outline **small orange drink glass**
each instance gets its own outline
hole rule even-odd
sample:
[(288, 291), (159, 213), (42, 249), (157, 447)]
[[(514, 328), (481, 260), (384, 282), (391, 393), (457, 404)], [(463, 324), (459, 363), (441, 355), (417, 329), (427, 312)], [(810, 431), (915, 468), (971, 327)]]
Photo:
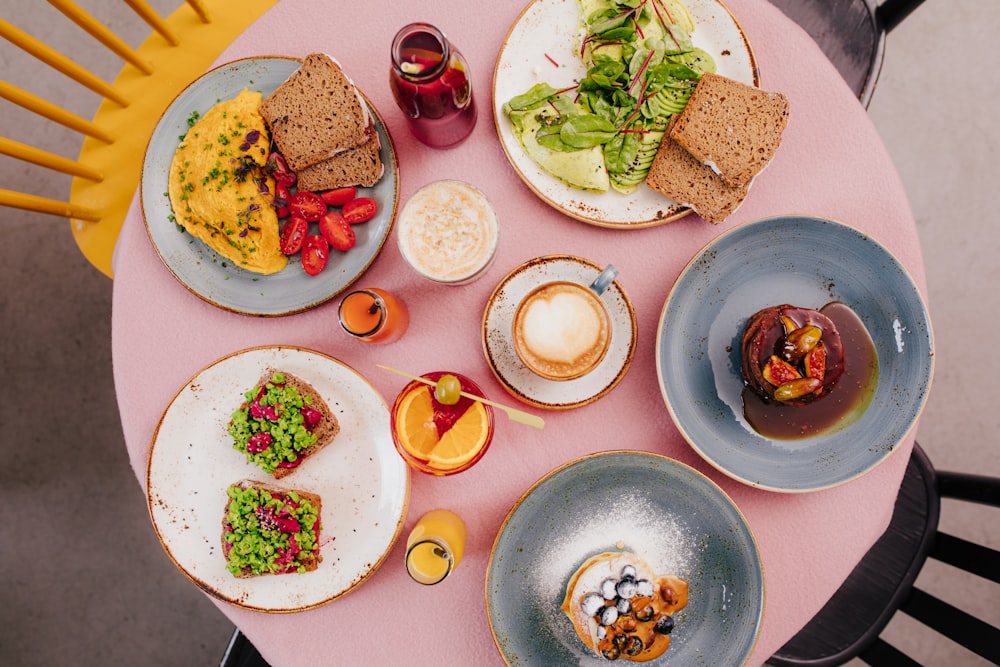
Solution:
[(429, 585), (438, 583), (446, 578), (459, 564), (463, 557), (466, 538), (466, 526), (461, 517), (447, 509), (436, 509), (426, 513), (417, 522), (408, 537), (405, 563), (408, 574), (418, 583)]
[[(391, 425), (393, 441), (400, 454), (412, 467), (425, 473), (442, 476), (465, 471), (481, 459), (491, 442), (494, 430), (494, 417), (492, 407), (465, 397), (460, 397), (456, 403), (449, 405), (442, 404), (435, 397), (435, 387), (416, 381), (410, 381), (397, 396), (391, 414)], [(440, 371), (423, 374), (424, 378), (436, 382), (444, 375), (456, 376), (463, 392), (486, 398), (481, 389), (468, 378), (458, 373)]]
[(376, 288), (367, 288), (350, 292), (341, 301), (338, 312), (339, 321), (344, 330), (359, 340), (370, 343), (387, 343), (400, 339), (409, 324), (409, 314), (405, 303), (397, 297), (384, 290)]

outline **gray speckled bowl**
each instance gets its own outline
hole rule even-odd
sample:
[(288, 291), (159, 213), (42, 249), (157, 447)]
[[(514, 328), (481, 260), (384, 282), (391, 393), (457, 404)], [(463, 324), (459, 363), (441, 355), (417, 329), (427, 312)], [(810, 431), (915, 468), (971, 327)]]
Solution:
[(677, 613), (670, 649), (648, 665), (743, 665), (756, 641), (764, 604), (763, 573), (755, 540), (740, 511), (718, 486), (690, 467), (663, 456), (640, 452), (615, 451), (586, 456), (554, 470), (529, 489), (509, 512), (494, 543), (487, 573), (486, 602), (491, 631), (501, 655), (508, 665), (607, 665), (582, 643), (560, 608), (570, 576), (591, 556), (608, 551), (629, 550), (647, 561), (658, 575), (676, 574), (690, 583), (689, 605)]
[[(684, 437), (703, 458), (724, 473), (746, 484), (775, 491), (803, 492), (832, 487), (858, 477), (882, 462), (910, 432), (925, 404), (931, 384), (934, 357), (931, 325), (925, 304), (911, 277), (887, 250), (865, 234), (840, 222), (808, 216), (782, 216), (762, 219), (736, 227), (708, 244), (683, 270), (667, 298), (659, 324), (656, 353), (661, 390), (668, 409)], [(815, 310), (835, 300), (846, 304), (859, 316), (872, 338), (879, 361), (878, 387), (863, 413), (851, 415), (837, 428), (803, 439), (778, 440), (759, 435), (746, 421), (742, 412), (739, 342), (747, 319), (761, 308), (786, 303)]]

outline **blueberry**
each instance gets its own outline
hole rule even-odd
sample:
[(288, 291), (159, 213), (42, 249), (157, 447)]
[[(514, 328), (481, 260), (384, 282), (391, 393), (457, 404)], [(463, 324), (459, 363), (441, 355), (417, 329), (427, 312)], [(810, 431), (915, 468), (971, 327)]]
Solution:
[(617, 595), (616, 589), (617, 583), (616, 579), (609, 578), (602, 581), (600, 590), (605, 600), (613, 600)]
[(631, 610), (631, 605), (628, 599), (624, 598), (617, 598), (615, 601), (615, 606), (618, 610), (621, 615), (627, 615)]
[(658, 617), (654, 626), (654, 632), (661, 634), (670, 634), (674, 626), (674, 621), (671, 615), (665, 614)]
[(653, 583), (646, 579), (641, 579), (636, 582), (636, 595), (643, 597), (652, 597), (655, 589)]
[(610, 605), (603, 608), (600, 612), (599, 620), (602, 625), (612, 625), (618, 619), (619, 615), (618, 609), (614, 606)]
[(625, 577), (616, 585), (616, 592), (619, 597), (626, 599), (630, 599), (636, 596), (637, 592), (637, 583), (635, 579), (631, 577)]
[(632, 565), (624, 565), (621, 571), (621, 578), (636, 578), (637, 574), (636, 568)]
[(655, 614), (654, 608), (650, 605), (646, 605), (639, 609), (635, 610), (634, 615), (636, 621), (645, 622), (652, 620)]
[(581, 607), (584, 613), (589, 616), (593, 616), (599, 612), (604, 605), (604, 597), (595, 593), (589, 593), (582, 598)]
[(638, 656), (644, 649), (644, 644), (641, 638), (636, 635), (629, 635), (625, 642), (625, 645), (623, 650), (626, 655), (631, 657)]

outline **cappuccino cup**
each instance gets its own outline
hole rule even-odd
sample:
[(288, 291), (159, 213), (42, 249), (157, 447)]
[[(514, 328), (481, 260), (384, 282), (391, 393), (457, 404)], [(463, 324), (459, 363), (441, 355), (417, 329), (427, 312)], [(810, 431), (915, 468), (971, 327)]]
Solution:
[(532, 289), (518, 304), (513, 317), (512, 338), (514, 349), (521, 362), (531, 371), (542, 378), (559, 381), (576, 379), (592, 371), (604, 358), (610, 345), (612, 330), (610, 315), (600, 295), (618, 274), (617, 269), (609, 265), (592, 284), (587, 285), (569, 280), (561, 280), (544, 283)]

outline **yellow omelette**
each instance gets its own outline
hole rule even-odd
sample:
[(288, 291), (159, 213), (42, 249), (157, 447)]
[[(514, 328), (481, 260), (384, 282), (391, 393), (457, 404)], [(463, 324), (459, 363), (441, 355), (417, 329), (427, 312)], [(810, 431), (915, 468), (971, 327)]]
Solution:
[(274, 274), (286, 266), (287, 258), (280, 250), (278, 219), (272, 201), (275, 185), (273, 178), (262, 169), (268, 157), (270, 140), (265, 122), (259, 112), (262, 94), (244, 89), (236, 98), (216, 104), (189, 129), (175, 152), (170, 168), (168, 193), (177, 224), (239, 267), (261, 274)]

